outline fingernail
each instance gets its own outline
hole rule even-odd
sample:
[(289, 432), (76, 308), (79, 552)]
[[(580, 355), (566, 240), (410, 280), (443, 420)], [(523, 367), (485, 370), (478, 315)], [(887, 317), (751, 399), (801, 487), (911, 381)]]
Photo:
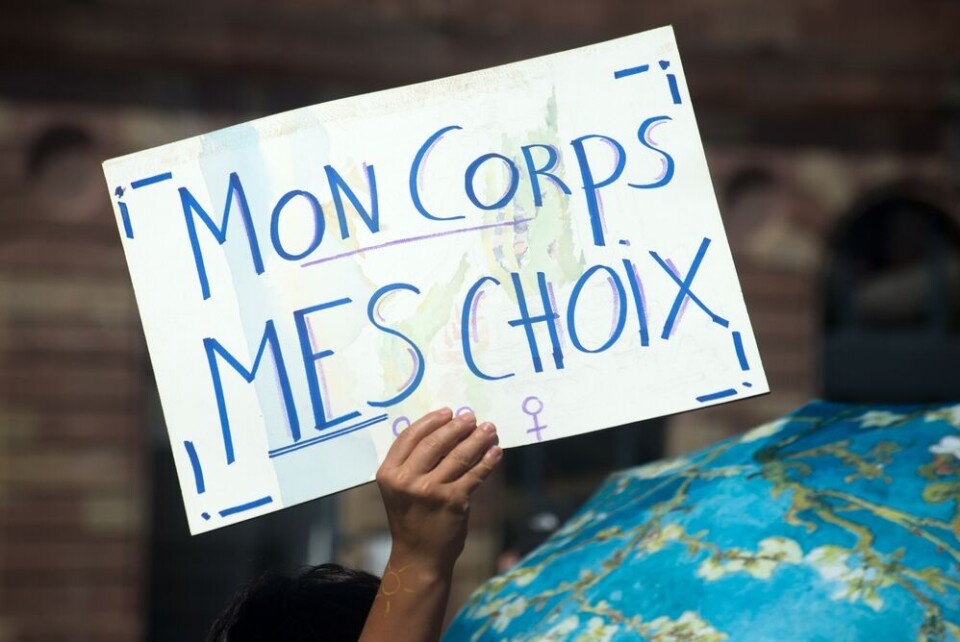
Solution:
[(439, 409), (435, 412), (441, 415), (452, 415), (453, 413), (452, 409), (448, 407), (444, 407)]
[(496, 433), (496, 427), (491, 422), (486, 422), (480, 425), (481, 429), (488, 433)]
[(463, 413), (459, 417), (460, 419), (468, 423), (475, 423), (476, 419), (473, 413), (468, 411)]
[(491, 460), (495, 462), (500, 460), (504, 451), (498, 446), (494, 446), (489, 450), (487, 455)]

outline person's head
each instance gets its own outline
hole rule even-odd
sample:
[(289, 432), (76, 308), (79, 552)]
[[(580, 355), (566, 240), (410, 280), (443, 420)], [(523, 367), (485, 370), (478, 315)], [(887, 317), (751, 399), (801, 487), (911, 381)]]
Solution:
[(206, 642), (262, 642), (276, 640), (287, 642), (355, 642), (359, 637), (380, 585), (380, 579), (366, 572), (350, 569), (334, 564), (323, 564), (306, 570), (294, 578), (271, 573), (262, 576), (237, 592), (231, 603), (213, 625)]

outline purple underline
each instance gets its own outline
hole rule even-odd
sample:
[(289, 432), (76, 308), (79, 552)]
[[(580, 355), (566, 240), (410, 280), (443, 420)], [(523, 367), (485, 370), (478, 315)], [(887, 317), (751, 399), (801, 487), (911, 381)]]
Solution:
[(301, 267), (307, 267), (370, 251), (376, 250), (396, 245), (404, 244), (423, 240), (501, 227), (514, 226), (534, 220), (530, 217), (509, 221), (496, 223), (429, 234), (391, 241), (377, 245), (370, 246), (306, 262), (301, 265)]

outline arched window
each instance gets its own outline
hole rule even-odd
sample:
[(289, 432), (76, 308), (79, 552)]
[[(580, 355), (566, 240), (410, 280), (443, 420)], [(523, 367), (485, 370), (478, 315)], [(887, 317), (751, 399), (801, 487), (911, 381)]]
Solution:
[(890, 190), (868, 197), (843, 220), (834, 235), (825, 287), (823, 377), (823, 392), (827, 399), (872, 402), (921, 402), (960, 398), (960, 260), (960, 225), (941, 208), (904, 190)]
[(85, 128), (71, 124), (59, 124), (50, 127), (41, 133), (33, 142), (27, 153), (25, 161), (25, 173), (35, 198), (33, 208), (40, 209), (30, 214), (31, 224), (37, 224), (37, 215), (44, 221), (60, 225), (93, 225), (99, 227), (105, 213), (110, 211), (104, 187), (99, 147), (93, 135)]

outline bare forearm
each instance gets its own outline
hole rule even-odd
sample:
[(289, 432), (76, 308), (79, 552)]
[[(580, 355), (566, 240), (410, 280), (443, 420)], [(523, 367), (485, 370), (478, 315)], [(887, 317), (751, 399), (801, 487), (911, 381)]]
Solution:
[(420, 561), (394, 550), (384, 571), (380, 590), (368, 616), (359, 642), (381, 642), (388, 639), (394, 642), (435, 642), (439, 640), (451, 586), (452, 566)]
[(490, 423), (477, 424), (472, 412), (454, 417), (451, 409), (445, 408), (428, 414), (408, 427), (395, 440), (376, 475), (390, 524), (393, 547), (377, 596), (365, 623), (360, 642), (438, 642), (449, 595), (454, 564), (464, 547), (467, 531), (470, 497), (501, 459), (502, 452), (497, 445), (496, 428)]

